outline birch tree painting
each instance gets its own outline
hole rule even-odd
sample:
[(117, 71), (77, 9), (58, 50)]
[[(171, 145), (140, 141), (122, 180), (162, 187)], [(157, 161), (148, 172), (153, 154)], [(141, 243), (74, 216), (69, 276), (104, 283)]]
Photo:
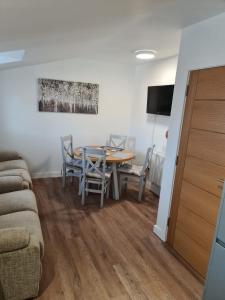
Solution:
[(47, 79), (38, 79), (38, 107), (39, 111), (44, 112), (60, 112), (73, 113), (94, 114), (98, 113), (99, 84), (86, 83), (67, 81)]

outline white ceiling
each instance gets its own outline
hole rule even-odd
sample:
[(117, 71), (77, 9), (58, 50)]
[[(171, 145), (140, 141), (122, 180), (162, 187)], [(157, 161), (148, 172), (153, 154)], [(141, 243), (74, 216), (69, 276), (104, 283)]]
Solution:
[(3, 68), (33, 64), (76, 57), (81, 57), (87, 59), (97, 59), (122, 62), (136, 62), (132, 51), (139, 49), (154, 49), (158, 51), (157, 59), (177, 55), (179, 48), (180, 33), (182, 28), (225, 11), (225, 0), (219, 0), (0, 0), (0, 51), (8, 51), (20, 49), (25, 49), (26, 53), (24, 61), (20, 63), (8, 64), (0, 67)]

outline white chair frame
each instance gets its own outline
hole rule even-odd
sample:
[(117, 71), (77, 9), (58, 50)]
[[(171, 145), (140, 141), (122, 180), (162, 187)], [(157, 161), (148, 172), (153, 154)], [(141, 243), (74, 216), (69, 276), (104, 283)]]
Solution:
[[(86, 204), (85, 203), (85, 198), (89, 192), (101, 194), (100, 204), (100, 208), (102, 208), (104, 203), (104, 195), (107, 194), (107, 199), (109, 196), (109, 191), (111, 179), (111, 173), (109, 179), (106, 175), (106, 149), (99, 149), (88, 147), (84, 147), (82, 153), (83, 170), (82, 183), (82, 205)], [(93, 188), (93, 186), (97, 186), (97, 188)], [(92, 185), (92, 187), (89, 186)]]
[(73, 139), (72, 135), (67, 135), (69, 136), (60, 137), (61, 141), (61, 147), (63, 160), (62, 171), (61, 170), (62, 176), (62, 186), (65, 187), (66, 183), (66, 177), (77, 177), (79, 180), (79, 192), (77, 193), (81, 194), (81, 188), (82, 168), (82, 160), (78, 158), (75, 158), (73, 151)]
[(110, 134), (109, 141), (109, 146), (114, 147), (121, 148), (125, 149), (126, 148), (127, 136), (124, 135)]
[(138, 201), (140, 202), (142, 199), (145, 190), (147, 178), (149, 177), (149, 175), (151, 167), (152, 158), (155, 146), (154, 144), (153, 147), (148, 147), (144, 163), (142, 166), (142, 171), (141, 169), (140, 175), (134, 174), (129, 174), (129, 172), (126, 173), (126, 169), (129, 170), (129, 166), (123, 166), (118, 169), (119, 177), (120, 195), (122, 192), (122, 190), (124, 186), (126, 190), (127, 188), (128, 181), (132, 180), (139, 183), (139, 188)]
[[(128, 136), (127, 139), (126, 145), (126, 149), (133, 153), (137, 152), (136, 151), (136, 138), (132, 136)], [(132, 165), (134, 163), (134, 159), (131, 160), (123, 164), (124, 165)]]
[(133, 153), (135, 153), (136, 145), (136, 138), (132, 136), (128, 136), (127, 139), (126, 145), (126, 149), (132, 152)]

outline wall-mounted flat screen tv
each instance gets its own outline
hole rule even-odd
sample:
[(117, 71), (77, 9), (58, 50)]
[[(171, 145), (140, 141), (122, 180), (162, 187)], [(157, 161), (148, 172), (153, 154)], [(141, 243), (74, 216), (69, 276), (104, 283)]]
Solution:
[(164, 115), (169, 116), (171, 113), (172, 100), (173, 98), (174, 85), (165, 85), (161, 86), (149, 86), (148, 89), (147, 109), (147, 113), (151, 114)]

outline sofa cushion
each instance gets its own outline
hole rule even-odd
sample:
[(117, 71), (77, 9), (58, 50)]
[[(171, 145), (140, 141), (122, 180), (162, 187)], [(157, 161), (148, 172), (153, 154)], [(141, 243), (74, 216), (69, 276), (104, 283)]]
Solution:
[(9, 228), (19, 227), (23, 227), (27, 229), (29, 233), (34, 235), (37, 240), (39, 241), (41, 253), (41, 256), (43, 256), (44, 250), (44, 246), (42, 233), (39, 219), (38, 215), (34, 212), (30, 211), (19, 211), (21, 212), (17, 212), (4, 215), (0, 216), (0, 229)]
[(23, 190), (23, 189), (27, 187), (25, 187), (23, 182), (24, 182), (23, 178), (19, 176), (0, 176), (0, 194), (5, 193), (7, 193), (15, 191)]
[(25, 228), (21, 227), (14, 227), (16, 228), (12, 228), (2, 229), (0, 231), (0, 253), (10, 252), (11, 251), (15, 251), (23, 248), (28, 246), (30, 238), (30, 234), (29, 233)]
[(15, 151), (0, 151), (0, 162), (3, 161), (16, 160), (21, 159), (21, 156)]
[(0, 215), (2, 215), (20, 211), (33, 211), (37, 213), (39, 213), (38, 212), (35, 195), (34, 194), (31, 190), (20, 190), (22, 191), (18, 191), (2, 194), (0, 196)]
[(39, 243), (35, 236), (29, 234), (29, 241), (28, 245), (23, 248), (16, 251), (7, 252), (0, 254), (0, 299), (14, 300), (33, 299), (38, 296), (39, 284), (41, 276), (41, 271), (40, 248)]
[(0, 171), (8, 170), (13, 169), (23, 169), (28, 170), (28, 169), (27, 165), (25, 161), (21, 159), (17, 159), (19, 160), (12, 160), (0, 162)]
[(23, 180), (24, 188), (31, 188), (32, 186), (32, 181), (30, 175), (28, 171), (24, 169), (10, 169), (12, 170), (8, 170), (0, 171), (0, 176), (6, 176), (4, 175), (8, 176), (12, 175), (13, 176), (19, 176), (24, 179)]

